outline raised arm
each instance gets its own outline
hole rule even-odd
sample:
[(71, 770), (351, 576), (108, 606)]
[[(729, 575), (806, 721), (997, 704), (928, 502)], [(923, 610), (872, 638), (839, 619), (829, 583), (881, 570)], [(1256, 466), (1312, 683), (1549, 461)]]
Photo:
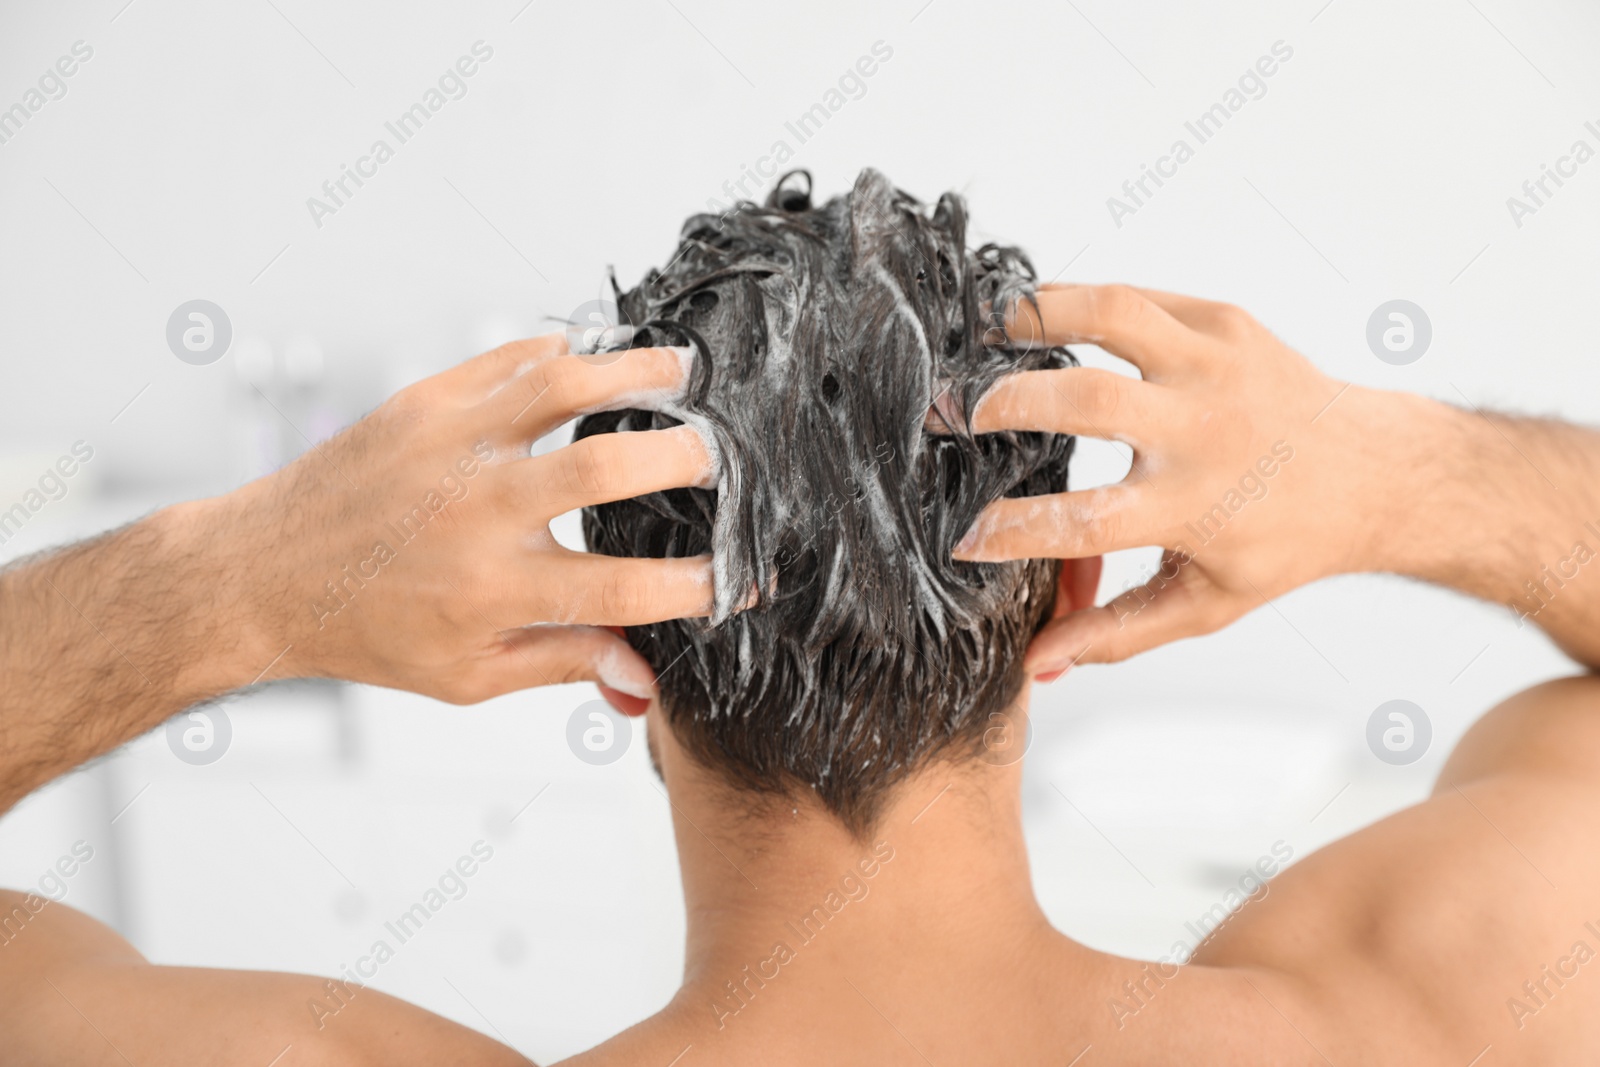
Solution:
[(710, 464), (702, 442), (690, 428), (599, 436), (530, 459), (530, 443), (583, 411), (676, 396), (684, 384), (688, 356), (675, 349), (635, 349), (601, 365), (569, 354), (560, 334), (503, 347), (408, 388), (357, 424), (283, 469), (222, 497), (170, 507), (104, 536), (19, 562), (0, 573), (0, 813), (53, 777), (144, 732), (185, 707), (261, 680), (313, 676), (370, 682), (466, 704), (520, 688), (590, 679), (635, 696), (648, 696), (655, 681), (649, 667), (623, 640), (599, 627), (710, 613), (714, 593), (708, 559), (619, 560), (565, 550), (549, 534), (550, 519), (578, 507), (707, 481)]
[(1022, 343), (1094, 343), (1139, 367), (1143, 381), (1088, 367), (1018, 374), (997, 385), (975, 408), (972, 424), (981, 432), (1024, 428), (1118, 440), (1133, 447), (1133, 470), (1117, 485), (1041, 498), (997, 501), (956, 549), (957, 558), (992, 560), (1029, 557), (1090, 558), (1112, 550), (1157, 544), (1167, 550), (1149, 582), (1100, 606), (1065, 614), (1039, 635), (1028, 656), (1029, 671), (1045, 677), (1074, 663), (1116, 661), (1175, 639), (1216, 631), (1276, 595), (1325, 576), (1358, 571), (1387, 571), (1433, 581), (1509, 607), (1520, 619), (1543, 627), (1566, 653), (1592, 669), (1600, 660), (1600, 432), (1556, 421), (1515, 418), (1329, 379), (1238, 307), (1124, 286), (1049, 287), (1012, 314), (1007, 330)]

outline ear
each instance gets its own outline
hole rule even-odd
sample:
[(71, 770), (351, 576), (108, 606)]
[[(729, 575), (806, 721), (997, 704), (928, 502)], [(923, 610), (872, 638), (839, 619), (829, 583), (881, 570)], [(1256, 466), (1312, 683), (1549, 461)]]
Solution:
[[(1057, 597), (1052, 613), (1052, 619), (1059, 619), (1071, 613), (1094, 607), (1103, 566), (1103, 555), (1083, 558), (1063, 560), (1057, 586)], [(1036, 676), (1033, 681), (1047, 684), (1054, 681), (1067, 671), (1064, 669)]]
[(1103, 556), (1097, 555), (1091, 557), (1063, 560), (1058, 582), (1057, 598), (1051, 618), (1061, 618), (1067, 614), (1094, 606), (1103, 567)]
[(643, 717), (648, 711), (651, 701), (620, 692), (602, 684), (597, 683), (597, 687), (603, 699), (616, 710), (627, 717)]

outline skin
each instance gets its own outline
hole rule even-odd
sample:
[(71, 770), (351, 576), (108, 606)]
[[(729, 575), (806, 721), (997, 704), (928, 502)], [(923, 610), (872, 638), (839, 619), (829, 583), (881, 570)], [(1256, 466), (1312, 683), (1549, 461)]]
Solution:
[(362, 421), (282, 469), (224, 496), (168, 507), (141, 521), (0, 572), (0, 594), (8, 638), (0, 649), (0, 812), (59, 774), (140, 735), (186, 707), (256, 682), (297, 677), (337, 678), (409, 690), (461, 705), (535, 686), (592, 679), (647, 698), (655, 681), (648, 665), (610, 627), (710, 613), (713, 591), (709, 557), (673, 560), (612, 559), (564, 549), (549, 534), (551, 518), (590, 504), (706, 482), (712, 475), (703, 441), (689, 428), (589, 439), (531, 458), (531, 443), (587, 410), (665, 402), (683, 389), (687, 356), (675, 349), (637, 349), (600, 365), (568, 353), (562, 334), (506, 345), (402, 390)]
[[(1105, 605), (1057, 620), (1029, 649), (1028, 666), (1036, 676), (1081, 663), (1116, 662), (1170, 641), (1216, 631), (1272, 598), (1317, 579), (1350, 572), (1387, 571), (1431, 581), (1498, 603), (1524, 602), (1519, 615), (1537, 607), (1523, 585), (1568, 556), (1600, 509), (1600, 434), (1566, 423), (1454, 409), (1414, 395), (1368, 389), (1330, 379), (1238, 307), (1128, 286), (1051, 286), (1039, 293), (1037, 306), (1012, 309), (1010, 331), (1021, 343), (1094, 343), (1135, 365), (1143, 380), (1089, 368), (1016, 374), (990, 391), (972, 413), (975, 430), (1042, 429), (1123, 441), (1134, 448), (1133, 470), (1118, 485), (991, 505), (956, 551), (957, 557), (984, 561), (1047, 555), (1085, 565), (1106, 551), (1160, 544), (1169, 556), (1161, 575)], [(1568, 590), (1594, 587), (1581, 573), (1534, 620), (1577, 662), (1591, 668), (1600, 660), (1600, 599)], [(1250, 504), (1227, 520), (1224, 534), (1203, 543), (1197, 523), (1272, 452), (1278, 441), (1294, 451), (1270, 478), (1268, 506)]]
[[(653, 699), (610, 696), (647, 719), (651, 747), (671, 799), (689, 920), (683, 990), (658, 1014), (570, 1062), (579, 1064), (836, 1063), (1537, 1064), (1592, 1061), (1600, 1050), (1600, 981), (1573, 960), (1575, 942), (1599, 952), (1600, 859), (1588, 845), (1600, 832), (1600, 680), (1586, 675), (1534, 687), (1489, 712), (1461, 739), (1430, 798), (1300, 860), (1233, 916), (1176, 972), (1095, 951), (1051, 929), (1033, 897), (1021, 825), (1020, 764), (997, 758), (928, 765), (896, 792), (874, 833), (859, 841), (805, 798), (754, 805), (680, 750)], [(1029, 654), (1039, 676), (1215, 630), (1274, 595), (1332, 573), (1387, 569), (1507, 603), (1571, 549), (1600, 511), (1600, 436), (1572, 425), (1488, 416), (1330, 381), (1237, 308), (1119, 286), (1052, 288), (1012, 320), (1013, 335), (1056, 343), (1091, 340), (1139, 366), (1143, 382), (1082, 368), (1019, 377), (1000, 385), (972, 413), (980, 431), (1016, 426), (1129, 440), (1136, 470), (1123, 485), (992, 507), (960, 554), (985, 560), (1045, 554), (1065, 558), (1060, 608)], [(304, 1006), (319, 979), (151, 966), (105, 927), (60, 905), (46, 905), (0, 947), (0, 1035), (17, 1063), (263, 1062), (290, 1046), (280, 1063), (526, 1063), (513, 1051), (369, 989), (319, 1031)], [(255, 634), (263, 602), (305, 607), (275, 591), (350, 555), (343, 545), (316, 547), (317, 537), (388, 514), (417, 488), (404, 457), (382, 470), (404, 485), (369, 513), (332, 511), (271, 551), (257, 545), (258, 567), (214, 568), (238, 587), (206, 593), (212, 614), (242, 604), (238, 633)], [(111, 542), (6, 573), (7, 602), (47, 613), (39, 630), (103, 649), (107, 645), (67, 609), (15, 597), (39, 566), (87, 598), (93, 585), (73, 569), (133, 564)], [(1600, 658), (1600, 582), (1583, 569), (1530, 618), (1587, 668)], [(369, 650), (416, 639), (426, 614), (372, 609), (364, 640), (337, 638), (342, 675), (419, 688), (430, 684)], [(1139, 595), (1093, 606), (1099, 552), (1158, 543), (1187, 561)], [(240, 503), (223, 497), (165, 534), (196, 560), (233, 555)], [(1237, 511), (1202, 545), (1187, 529), (1282, 440), (1294, 450), (1268, 479), (1270, 494)], [(7, 783), (22, 774), (13, 735), (50, 737), (79, 691), (5, 711)], [(244, 679), (277, 639), (239, 637), (232, 670)], [(190, 635), (183, 585), (147, 613)], [(836, 907), (808, 941), (790, 926), (833, 893)], [(73, 670), (132, 674), (111, 652), (86, 652)], [(426, 637), (434, 649), (472, 630), (464, 610)], [(443, 665), (495, 660), (486, 637)], [(677, 485), (700, 478), (687, 440)], [(528, 682), (510, 672), (480, 682), (486, 692)], [(595, 675), (577, 656), (565, 661), (570, 678)], [(744, 1004), (726, 999), (728, 981), (745, 982)], [(178, 679), (222, 670), (188, 663)], [(323, 473), (324, 496), (349, 501)], [(776, 940), (793, 953), (772, 970)], [(645, 601), (670, 584), (654, 574)], [(436, 566), (470, 566), (441, 551)]]

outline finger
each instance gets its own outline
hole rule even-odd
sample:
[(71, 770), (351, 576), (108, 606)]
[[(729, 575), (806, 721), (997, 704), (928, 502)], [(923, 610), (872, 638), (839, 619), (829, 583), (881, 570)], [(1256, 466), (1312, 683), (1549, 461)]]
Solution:
[(1165, 310), (1177, 320), (1195, 331), (1223, 340), (1234, 341), (1259, 326), (1254, 317), (1238, 306), (1159, 290), (1139, 288), (1138, 292)]
[(565, 333), (554, 333), (532, 338), (513, 341), (465, 361), (434, 376), (434, 380), (445, 392), (469, 404), (480, 403), (542, 360), (567, 354), (568, 348)]
[[(1083, 435), (1137, 445), (1153, 424), (1161, 421), (1165, 398), (1158, 386), (1107, 370), (1079, 368), (1017, 372), (1001, 378), (976, 403), (971, 422), (973, 433), (984, 433), (1017, 430)], [(929, 419), (943, 429), (960, 423), (948, 410), (949, 396), (940, 397), (940, 410)]]
[(1197, 335), (1133, 287), (1122, 285), (1051, 288), (1038, 291), (1032, 301), (1019, 300), (1008, 310), (1006, 331), (1013, 343), (1025, 347), (1055, 346), (1078, 342), (1092, 343), (1140, 368), (1147, 379), (1158, 378), (1195, 356)]
[(664, 430), (598, 434), (583, 438), (558, 450), (501, 468), (501, 476), (515, 481), (531, 515), (545, 521), (575, 509), (630, 498), (667, 489), (693, 486), (707, 488), (716, 484), (716, 465), (698, 431), (686, 425)]
[(1148, 488), (1121, 484), (1111, 486), (1035, 497), (1004, 498), (988, 506), (952, 552), (955, 559), (986, 562), (1036, 558), (1082, 558), (1133, 547), (1159, 543), (1163, 527), (1148, 516)]
[(1241, 616), (1247, 607), (1203, 579), (1192, 576), (1190, 557), (1169, 551), (1164, 557), (1161, 570), (1147, 584), (1125, 592), (1103, 606), (1072, 612), (1048, 624), (1036, 635), (1025, 656), (1024, 667), (1028, 674), (1046, 679), (1082, 663), (1114, 663), (1172, 641), (1212, 632)]
[(537, 626), (507, 632), (501, 645), (493, 653), (472, 665), (450, 695), (459, 703), (471, 703), (513, 691), (542, 686), (592, 681), (636, 699), (648, 701), (655, 693), (655, 676), (648, 663), (622, 638), (592, 626)]
[[(1261, 327), (1254, 317), (1238, 306), (1188, 295), (1141, 287), (1134, 287), (1136, 291), (1164, 310), (1176, 320), (1194, 331), (1222, 340), (1233, 342)], [(1046, 284), (1040, 290), (1071, 288), (1069, 284)]]
[(596, 356), (560, 355), (537, 362), (488, 401), (485, 410), (501, 432), (524, 440), (535, 439), (580, 414), (630, 407), (659, 410), (682, 398), (693, 356), (693, 348), (639, 348), (605, 355), (606, 362), (595, 362)]
[(543, 579), (543, 598), (554, 607), (553, 615), (561, 622), (603, 626), (630, 626), (681, 618), (710, 616), (715, 604), (712, 562), (709, 556), (668, 559), (612, 557), (574, 551), (566, 555), (554, 576)]

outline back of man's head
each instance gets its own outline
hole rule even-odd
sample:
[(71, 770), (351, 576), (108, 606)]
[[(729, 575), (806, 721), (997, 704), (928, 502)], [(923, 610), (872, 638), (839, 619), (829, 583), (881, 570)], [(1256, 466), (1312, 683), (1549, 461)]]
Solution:
[[(686, 397), (658, 411), (630, 410), (586, 416), (576, 435), (664, 428), (688, 420), (708, 436), (721, 464), (717, 490), (679, 489), (586, 510), (583, 529), (591, 550), (617, 556), (676, 557), (713, 552), (718, 589), (717, 616), (629, 628), (628, 638), (658, 672), (662, 711), (685, 750), (741, 791), (785, 800), (808, 789), (855, 834), (866, 834), (895, 783), (932, 759), (970, 757), (1022, 687), (1021, 654), (1054, 602), (1056, 561), (974, 564), (952, 561), (952, 548), (984, 507), (996, 498), (1063, 491), (1072, 438), (1023, 432), (972, 436), (958, 414), (936, 434), (924, 426), (932, 402), (947, 393), (963, 412), (1004, 372), (1069, 365), (1063, 349), (1021, 351), (1009, 346), (989, 310), (1031, 295), (1034, 270), (1018, 250), (993, 246), (967, 251), (963, 202), (948, 194), (931, 211), (868, 169), (849, 195), (812, 207), (808, 174), (781, 179), (763, 208), (744, 203), (726, 215), (691, 217), (669, 266), (618, 299), (636, 345), (691, 344), (697, 349)], [(755, 589), (756, 606), (735, 611)]]

